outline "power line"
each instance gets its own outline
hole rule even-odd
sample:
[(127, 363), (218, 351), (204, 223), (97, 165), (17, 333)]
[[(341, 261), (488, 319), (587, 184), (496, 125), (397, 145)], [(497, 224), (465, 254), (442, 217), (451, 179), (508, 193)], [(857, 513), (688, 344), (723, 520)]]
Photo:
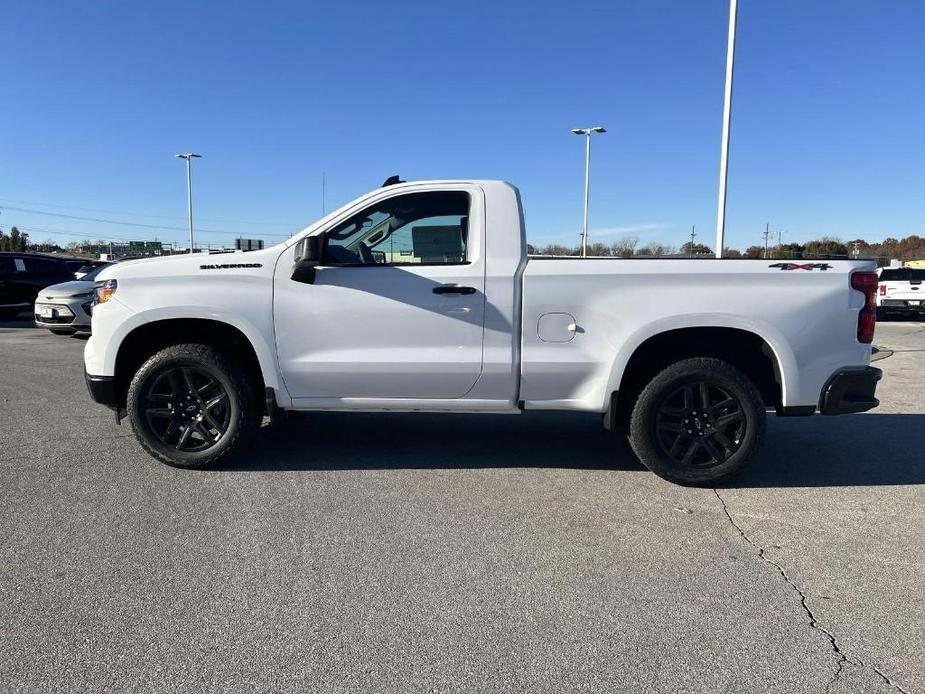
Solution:
[(125, 242), (138, 240), (134, 238), (113, 236), (107, 237), (98, 236), (94, 239), (92, 234), (64, 231), (37, 227), (25, 226), (18, 224), (13, 225), (21, 231), (27, 232), (31, 235), (36, 234), (64, 235), (85, 240), (114, 241)]
[[(40, 234), (46, 234), (55, 236), (62, 235), (86, 241), (91, 245), (99, 243), (108, 243), (124, 245), (137, 240), (137, 238), (127, 237), (90, 235), (86, 233), (65, 231), (40, 227), (25, 226), (17, 224), (16, 228), (30, 235), (30, 244), (40, 244), (44, 242), (35, 237)], [(161, 241), (165, 248), (185, 247), (180, 241)], [(213, 244), (197, 244), (197, 248), (211, 248)]]
[[(61, 218), (93, 222), (159, 230), (180, 231), (186, 231), (186, 229), (179, 227), (156, 225), (101, 218), (88, 217), (30, 209), (3, 205), (0, 209), (10, 210), (27, 213), (37, 214)], [(223, 230), (198, 229), (199, 233), (206, 233), (221, 234), (231, 236), (235, 236), (240, 233)], [(285, 234), (261, 232), (262, 235), (269, 236), (275, 236), (285, 238), (290, 235)]]
[[(106, 213), (156, 219), (167, 219), (180, 220), (184, 218), (179, 216), (164, 215), (97, 208), (90, 208), (77, 206), (48, 203), (16, 199), (0, 198), (0, 202), (47, 207), (59, 209)], [(223, 223), (244, 224), (254, 224), (291, 227), (295, 226), (304, 227), (302, 223), (269, 222), (249, 220), (242, 220), (202, 217), (203, 220)], [(7, 209), (15, 209), (11, 207)]]

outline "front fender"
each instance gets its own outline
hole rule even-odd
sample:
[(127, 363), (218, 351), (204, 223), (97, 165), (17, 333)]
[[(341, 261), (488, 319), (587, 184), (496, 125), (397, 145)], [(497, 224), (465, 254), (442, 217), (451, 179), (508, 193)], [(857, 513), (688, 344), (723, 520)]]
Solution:
[(88, 373), (105, 376), (115, 376), (116, 362), (119, 350), (125, 339), (137, 328), (159, 321), (175, 319), (200, 319), (224, 323), (238, 329), (252, 345), (262, 372), (265, 385), (276, 389), (278, 398), (288, 398), (288, 392), (281, 386), (273, 347), (263, 336), (273, 334), (272, 315), (267, 315), (266, 325), (257, 325), (239, 312), (233, 313), (202, 306), (180, 305), (133, 311), (113, 297), (93, 318), (93, 333), (85, 349), (85, 364)]

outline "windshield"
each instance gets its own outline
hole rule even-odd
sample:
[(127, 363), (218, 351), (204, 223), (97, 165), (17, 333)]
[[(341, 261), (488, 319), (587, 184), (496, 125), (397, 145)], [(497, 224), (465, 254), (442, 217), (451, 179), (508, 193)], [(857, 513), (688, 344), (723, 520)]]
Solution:
[(109, 267), (112, 264), (106, 264), (95, 267), (82, 277), (79, 279), (82, 281), (94, 281), (97, 275), (103, 270)]

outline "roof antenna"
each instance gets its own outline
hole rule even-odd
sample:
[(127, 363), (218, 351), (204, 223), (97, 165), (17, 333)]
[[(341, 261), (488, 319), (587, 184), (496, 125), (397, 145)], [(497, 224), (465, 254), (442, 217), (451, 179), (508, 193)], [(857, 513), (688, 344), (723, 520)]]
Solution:
[(382, 187), (386, 187), (397, 184), (401, 183), (405, 183), (406, 181), (400, 179), (399, 175), (393, 175), (388, 177), (382, 185)]

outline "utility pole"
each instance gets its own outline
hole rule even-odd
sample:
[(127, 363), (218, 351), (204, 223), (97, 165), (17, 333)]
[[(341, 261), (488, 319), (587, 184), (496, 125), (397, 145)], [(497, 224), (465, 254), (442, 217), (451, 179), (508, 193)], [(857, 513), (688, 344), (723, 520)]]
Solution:
[(178, 158), (185, 159), (186, 161), (187, 184), (188, 202), (188, 219), (189, 241), (189, 253), (193, 253), (194, 249), (192, 211), (191, 176), (191, 160), (194, 158), (201, 158), (202, 155), (193, 153), (183, 153), (174, 155)]
[(594, 133), (603, 133), (607, 131), (602, 125), (588, 128), (575, 128), (570, 131), (577, 135), (585, 135), (586, 139), (586, 160), (585, 173), (584, 196), (584, 207), (582, 237), (581, 256), (585, 258), (587, 250), (588, 224), (589, 194), (590, 161), (591, 149), (591, 135)]
[(690, 238), (689, 257), (693, 258), (694, 254), (694, 246), (696, 233), (695, 232), (695, 225), (692, 225), (691, 230)]
[(767, 223), (765, 231), (763, 234), (764, 243), (765, 247), (765, 252), (764, 257), (767, 259), (769, 256), (769, 246), (768, 244), (771, 233), (769, 229), (769, 223)]
[(728, 173), (728, 159), (731, 122), (731, 116), (736, 29), (737, 15), (737, 0), (730, 0), (724, 97), (723, 123), (722, 132), (718, 203), (717, 212), (716, 245), (715, 258), (722, 258), (724, 243), (726, 204)]

